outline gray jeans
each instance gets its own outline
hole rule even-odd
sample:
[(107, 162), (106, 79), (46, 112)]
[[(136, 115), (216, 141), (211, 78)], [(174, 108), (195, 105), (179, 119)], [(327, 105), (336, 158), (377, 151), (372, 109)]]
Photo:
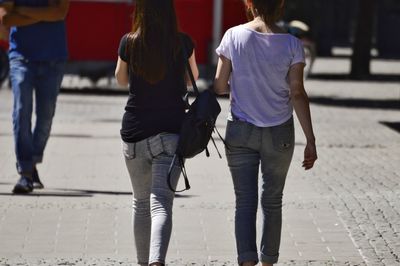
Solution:
[(226, 136), (226, 141), (228, 146), (226, 150), (228, 163), (233, 180), (236, 199), (235, 220), (235, 234), (239, 265), (247, 261), (253, 261), (258, 262), (258, 255), (256, 241), (256, 220), (258, 204), (258, 179), (260, 163), (262, 175), (261, 204), (263, 215), (262, 237), (260, 248), (260, 261), (272, 264), (278, 262), (282, 220), (282, 198), (286, 177), (293, 153), (294, 147), (294, 134), (293, 117), (286, 122), (278, 126), (262, 128), (240, 121), (228, 121)]
[[(127, 167), (131, 180), (133, 191), (133, 228), (138, 264), (143, 266), (151, 263), (158, 262), (165, 264), (165, 260), (171, 234), (172, 226), (172, 212), (174, 193), (169, 188), (167, 184), (167, 174), (175, 152), (178, 140), (178, 134), (162, 133), (136, 143), (123, 143), (123, 150)], [(180, 169), (177, 163), (173, 169), (171, 177), (172, 188), (176, 188), (180, 174)]]

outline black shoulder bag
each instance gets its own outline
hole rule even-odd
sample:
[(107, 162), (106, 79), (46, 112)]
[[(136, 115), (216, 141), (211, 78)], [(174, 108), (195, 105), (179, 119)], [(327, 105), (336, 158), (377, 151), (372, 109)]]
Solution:
[[(207, 146), (211, 138), (220, 158), (222, 157), (212, 136), (213, 131), (217, 132), (220, 138), (222, 138), (215, 126), (216, 121), (221, 109), (214, 92), (208, 89), (201, 92), (198, 89), (189, 63), (185, 47), (183, 46), (184, 55), (186, 68), (190, 78), (196, 97), (192, 104), (190, 105), (183, 121), (179, 136), (177, 148), (168, 172), (168, 185), (171, 190), (175, 192), (181, 192), (190, 189), (190, 187), (184, 164), (184, 159), (192, 158), (205, 150), (208, 158), (210, 155)], [(185, 189), (178, 191), (174, 190), (171, 185), (171, 173), (176, 160), (178, 160), (180, 165), (182, 174), (185, 180)]]

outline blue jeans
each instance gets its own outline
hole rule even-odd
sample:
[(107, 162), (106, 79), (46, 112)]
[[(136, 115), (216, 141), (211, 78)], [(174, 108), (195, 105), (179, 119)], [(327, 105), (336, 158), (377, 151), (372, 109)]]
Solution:
[[(22, 58), (10, 59), (10, 78), (14, 97), (13, 116), (13, 127), (17, 165), (17, 169), (20, 174), (31, 174), (36, 163), (42, 162), (44, 150), (49, 137), (53, 118), (55, 111), (57, 98), (63, 77), (64, 61), (57, 61), (31, 62)], [(36, 105), (35, 103), (36, 122), (32, 131), (33, 93), (35, 95)]]
[[(123, 150), (127, 168), (130, 176), (133, 190), (133, 222), (134, 240), (137, 252), (137, 256), (138, 264), (144, 266), (155, 262), (159, 262), (164, 264), (172, 230), (172, 211), (174, 196), (174, 192), (170, 190), (167, 184), (167, 174), (178, 143), (178, 134), (162, 133), (136, 143), (123, 143)], [(172, 187), (176, 189), (180, 174), (180, 168), (178, 162), (174, 165), (171, 176)]]
[[(236, 199), (235, 220), (235, 232), (239, 266), (244, 262), (252, 261), (259, 262), (258, 256), (261, 262), (274, 264), (278, 261), (282, 222), (282, 198), (286, 177), (293, 153), (294, 147), (294, 134), (293, 117), (286, 122), (278, 126), (261, 128), (242, 121), (228, 121), (226, 136), (227, 147), (226, 149), (228, 164), (232, 175)], [(262, 176), (261, 203), (263, 215), (262, 237), (260, 248), (260, 257), (258, 254), (256, 240), (256, 220), (258, 204), (258, 179), (260, 164)]]

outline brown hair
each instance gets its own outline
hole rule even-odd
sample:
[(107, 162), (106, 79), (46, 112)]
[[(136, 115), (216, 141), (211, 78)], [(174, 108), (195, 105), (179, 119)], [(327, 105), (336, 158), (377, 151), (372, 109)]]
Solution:
[(274, 23), (282, 17), (283, 11), (284, 0), (252, 0), (253, 4), (253, 7), (255, 11), (261, 18), (266, 24)]
[(173, 0), (137, 0), (134, 15), (133, 28), (132, 32), (128, 34), (127, 43), (127, 52), (130, 69), (135, 74), (140, 76), (148, 82), (152, 84), (157, 83), (165, 77), (168, 67), (168, 63), (171, 59), (175, 61), (180, 50), (180, 43), (178, 35), (178, 31), (177, 20)]

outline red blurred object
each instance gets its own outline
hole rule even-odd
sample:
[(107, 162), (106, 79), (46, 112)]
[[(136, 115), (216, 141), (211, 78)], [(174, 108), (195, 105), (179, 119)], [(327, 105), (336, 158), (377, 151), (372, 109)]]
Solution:
[[(88, 0), (76, 0), (71, 2), (67, 20), (68, 46), (71, 61), (115, 61), (117, 57), (117, 52), (119, 41), (123, 35), (131, 30), (134, 7), (134, 0), (104, 0), (100, 1)], [(175, 3), (180, 29), (192, 36), (196, 44), (196, 55), (197, 61), (201, 64), (208, 64), (211, 51), (213, 19), (213, 0), (175, 0)], [(241, 23), (246, 20), (242, 0), (224, 0), (224, 10), (225, 14), (223, 24), (223, 29), (225, 30), (230, 27)]]
[(243, 0), (226, 0), (224, 1), (223, 10), (224, 13), (223, 18), (223, 33), (228, 29), (234, 26), (247, 22), (245, 7)]
[(69, 12), (67, 18), (67, 30), (69, 57), (70, 61), (115, 61), (117, 57), (117, 52), (119, 41), (124, 34), (130, 31), (132, 23), (132, 15), (134, 7), (132, 1), (106, 1), (71, 1)]
[[(118, 48), (121, 37), (126, 33), (131, 31), (135, 1), (131, 0), (71, 0), (69, 12), (66, 19), (69, 57), (66, 73), (88, 77), (94, 81), (106, 76), (113, 76), (115, 66), (118, 54)], [(213, 11), (216, 0), (174, 0), (177, 13), (179, 26), (182, 31), (188, 33), (194, 40), (196, 47), (196, 58), (198, 63), (205, 66), (212, 66), (212, 55), (215, 53), (212, 48), (213, 40), (214, 15)], [(223, 10), (222, 33), (228, 28), (246, 21), (244, 9), (242, 0), (224, 0)], [(0, 41), (0, 48), (5, 56), (8, 48), (8, 33)]]
[(182, 31), (188, 33), (192, 37), (195, 42), (196, 48), (196, 59), (198, 63), (203, 64), (208, 63), (209, 59), (209, 52), (211, 47), (212, 39), (213, 13), (213, 0), (175, 0), (175, 6), (178, 18), (179, 26)]

